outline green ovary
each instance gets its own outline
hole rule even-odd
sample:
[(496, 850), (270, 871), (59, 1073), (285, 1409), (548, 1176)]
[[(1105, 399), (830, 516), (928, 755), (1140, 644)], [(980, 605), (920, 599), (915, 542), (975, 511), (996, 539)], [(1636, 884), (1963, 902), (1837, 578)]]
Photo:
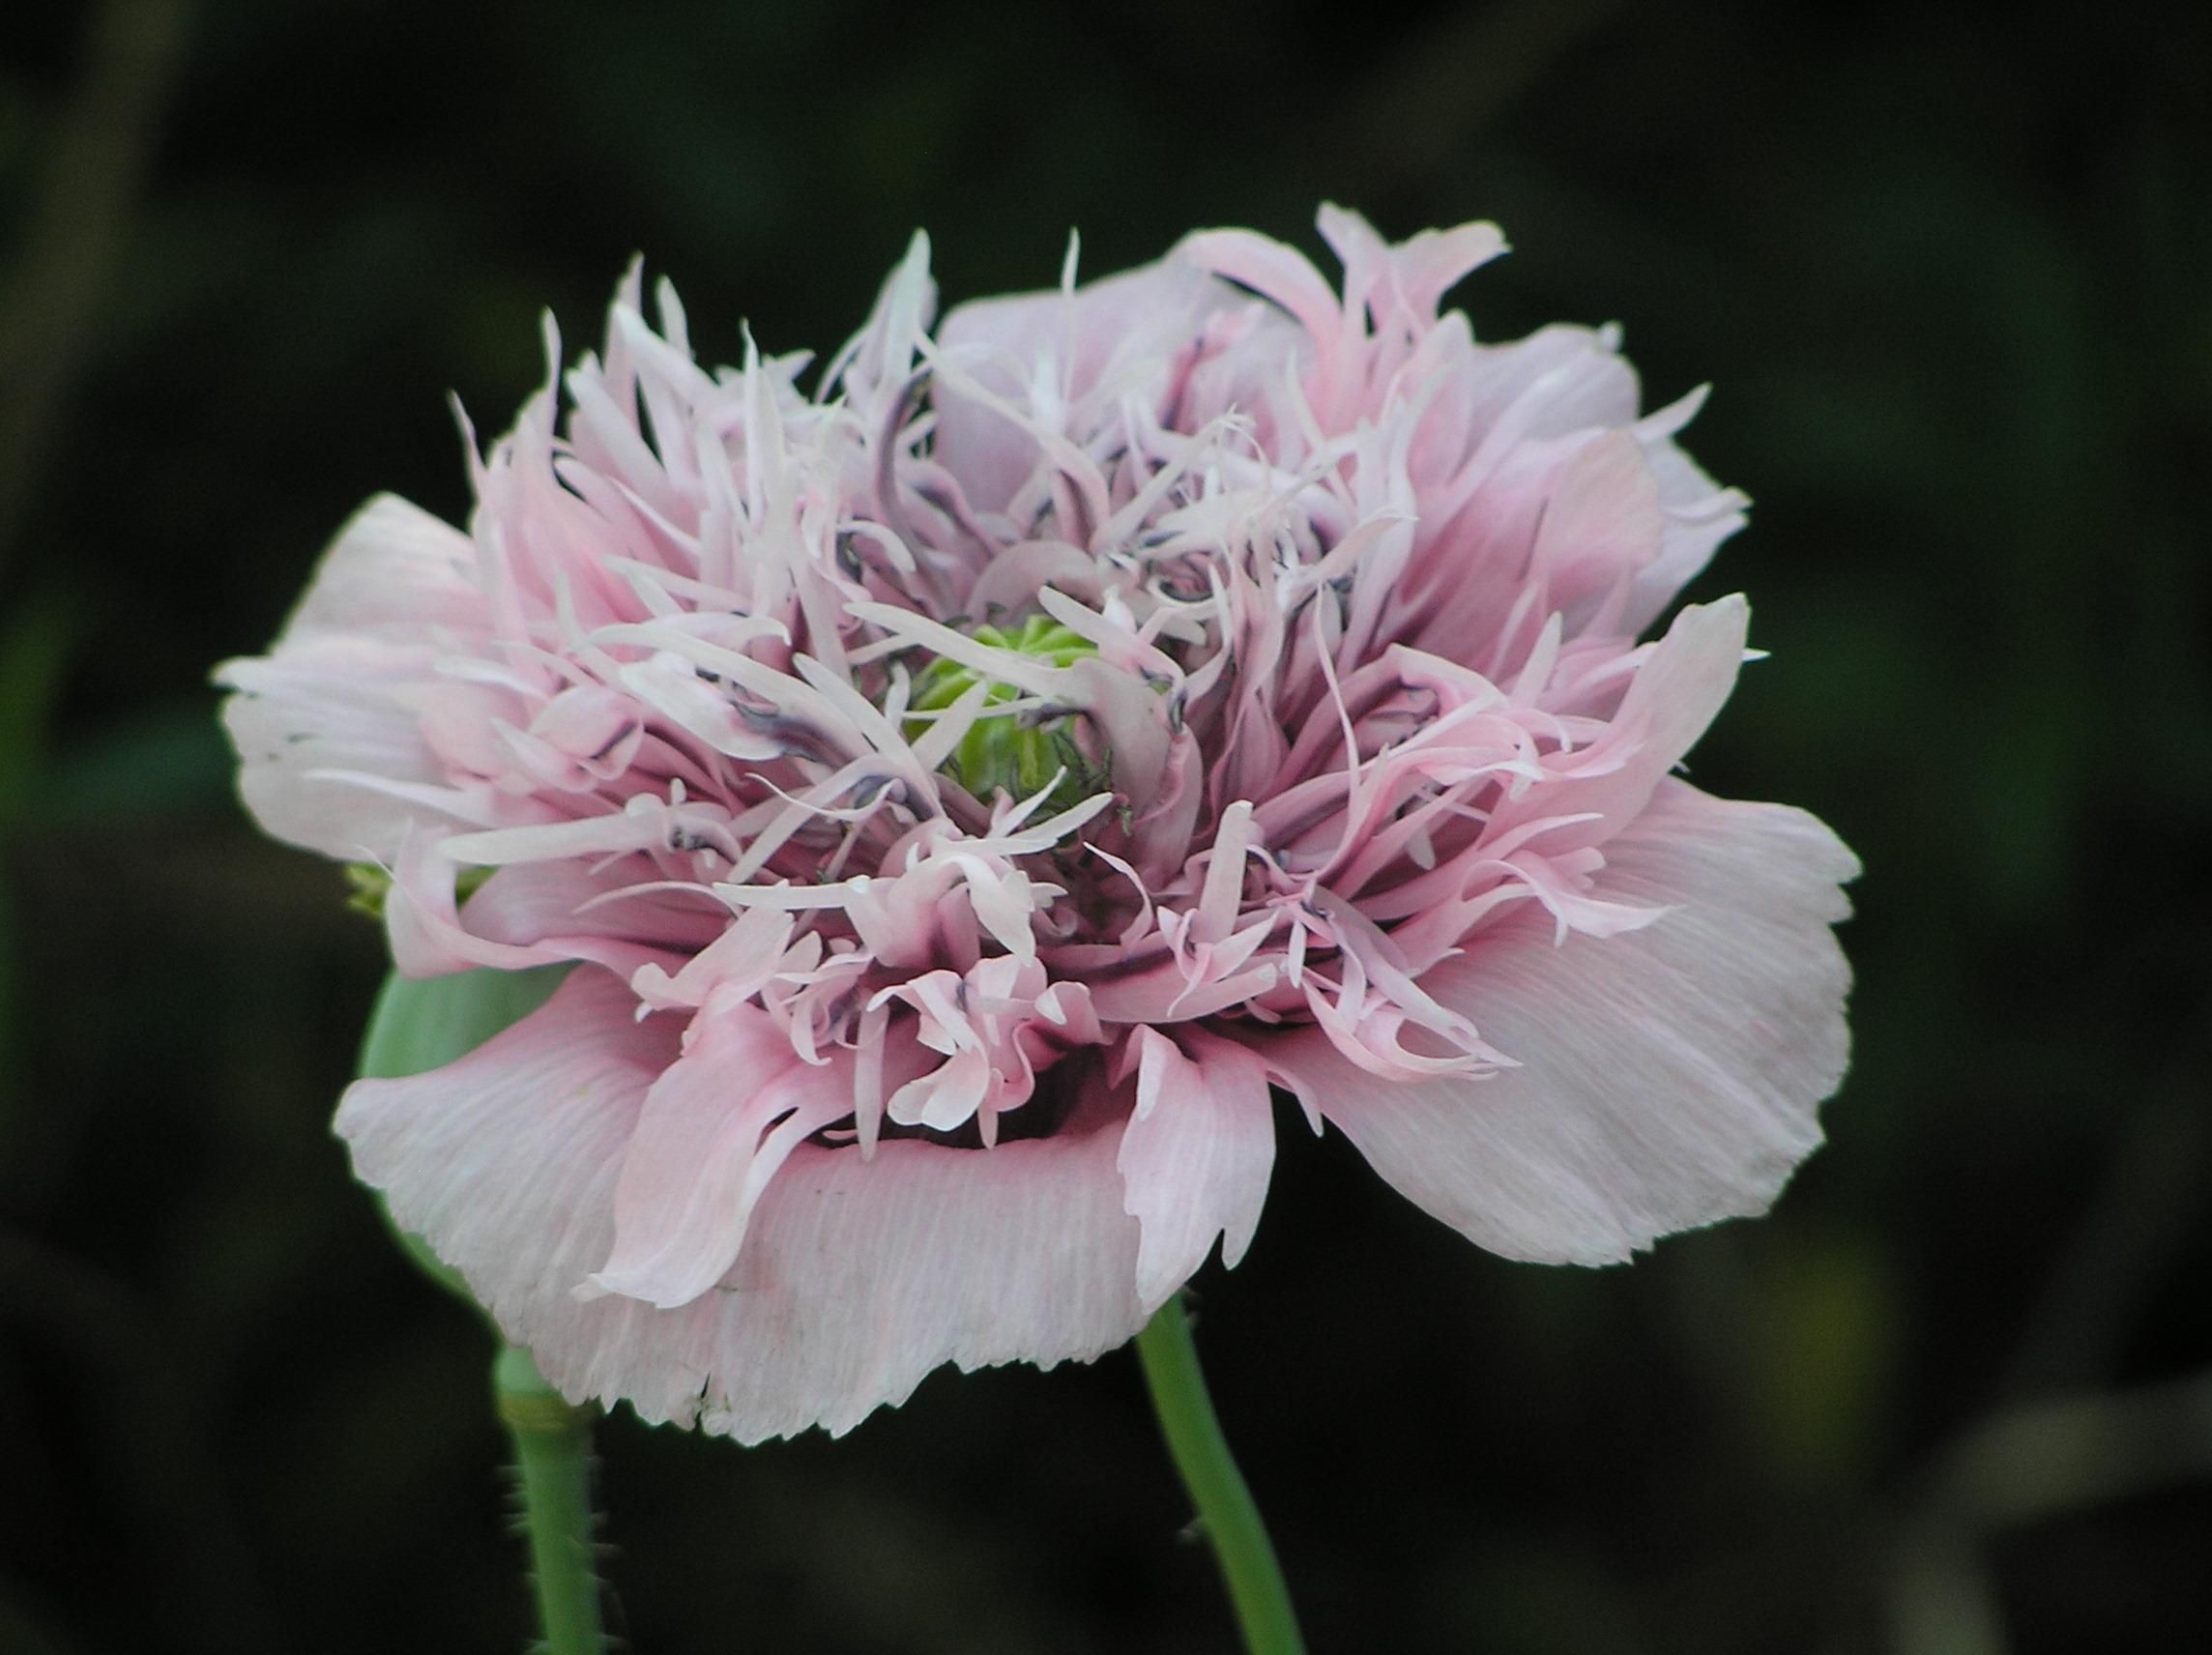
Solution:
[[(975, 798), (986, 801), (1002, 789), (1017, 800), (1031, 798), (1062, 774), (1045, 806), (1052, 813), (1067, 809), (1104, 789), (1106, 777), (1080, 750), (1071, 729), (1076, 714), (1032, 722), (1019, 715), (979, 717), (940, 768)], [(1095, 647), (1066, 626), (1044, 616), (1032, 616), (1012, 632), (988, 624), (971, 627), (970, 636), (988, 647), (1013, 652), (1063, 668), (1095, 653)], [(990, 682), (985, 701), (995, 704), (1015, 700), (1023, 692), (954, 660), (937, 656), (917, 675), (909, 712), (942, 712), (980, 681)], [(920, 736), (931, 720), (910, 716), (906, 722), (909, 739)]]

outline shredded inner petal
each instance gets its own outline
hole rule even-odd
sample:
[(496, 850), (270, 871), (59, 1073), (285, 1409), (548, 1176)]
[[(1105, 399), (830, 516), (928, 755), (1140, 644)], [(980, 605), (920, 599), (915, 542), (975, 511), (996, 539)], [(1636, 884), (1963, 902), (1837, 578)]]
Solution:
[(602, 350), (552, 378), (477, 468), (473, 610), (441, 626), (397, 685), (443, 780), (328, 769), (315, 778), (380, 792), (447, 824), (393, 871), (393, 933), (432, 969), (540, 956), (621, 960), (646, 1014), (770, 1020), (798, 1062), (849, 1077), (850, 1112), (813, 1134), (869, 1154), (887, 1133), (988, 1148), (1025, 1118), (1045, 1131), (1069, 1118), (1074, 1077), (1122, 1074), (1136, 1031), (1201, 1024), (1241, 1040), (1307, 1025), (1379, 1079), (1484, 1075), (1512, 1060), (1421, 985), (1507, 908), (1535, 902), (1566, 932), (1612, 935), (1656, 915), (1598, 895), (1606, 840), (1702, 729), (1638, 689), (1656, 673), (1710, 701), (1741, 654), (1740, 620), (1641, 648), (1634, 636), (1741, 512), (1672, 447), (1684, 411), (1638, 420), (1610, 334), (1557, 329), (1508, 346), (1481, 346), (1441, 293), (1499, 247), (1494, 231), (1391, 248), (1341, 215), (1331, 231), (1353, 242), (1341, 296), (1287, 250), (1236, 235), (1195, 238), (1151, 304), (1102, 324), (1084, 288), (959, 312), (933, 337), (925, 246), (917, 246), (814, 396), (799, 389), (802, 360), (747, 353), (738, 369), (701, 367), (665, 283), (650, 322), (636, 271), (618, 293)]

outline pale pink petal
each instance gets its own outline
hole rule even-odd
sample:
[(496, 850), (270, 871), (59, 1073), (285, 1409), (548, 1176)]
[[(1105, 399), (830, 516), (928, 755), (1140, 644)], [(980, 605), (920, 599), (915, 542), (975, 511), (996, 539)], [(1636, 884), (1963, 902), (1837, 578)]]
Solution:
[(1645, 458), (1657, 479), (1666, 523), (1659, 556), (1639, 574), (1622, 624), (1624, 630), (1638, 634), (1649, 626), (1687, 583), (1706, 566), (1720, 543), (1745, 526), (1748, 499), (1741, 491), (1721, 486), (1671, 440), (1703, 405), (1706, 392), (1702, 387), (1640, 421), (1636, 428), (1644, 443)]
[(1817, 819), (1785, 806), (1722, 800), (1669, 780), (1635, 826), (1607, 844), (1603, 889), (1625, 900), (1674, 907), (1650, 927), (1602, 940), (1574, 936), (1556, 945), (1548, 919), (1524, 911), (1469, 940), (1465, 956), (1433, 969), (1422, 982), (1522, 1065), (1475, 1083), (1377, 1087), (1316, 1035), (1301, 1033), (1266, 1042), (1266, 1062), (1352, 1139), (1380, 1173), (1409, 1198), (1485, 1247), (1514, 1259), (1596, 1264), (1621, 1261), (1664, 1234), (1764, 1211), (1800, 1161), (1821, 1141), (1815, 1107), (1837, 1088), (1847, 1064), (1848, 967), (1828, 928), (1848, 913), (1840, 883), (1856, 875), (1856, 860)]
[(425, 641), (436, 627), (479, 629), (485, 624), (485, 604), (476, 582), (476, 547), (467, 536), (404, 499), (387, 494), (373, 497), (341, 528), (286, 627), (293, 636), (327, 630)]
[(879, 1407), (900, 1404), (934, 1367), (1091, 1359), (1129, 1339), (1146, 1320), (1134, 1291), (1139, 1225), (1122, 1211), (1117, 1133), (1085, 1115), (1066, 1135), (967, 1151), (909, 1141), (884, 1142), (873, 1156), (801, 1144), (761, 1198), (737, 1266), (711, 1292), (673, 1311), (616, 1294), (580, 1300), (573, 1291), (602, 1264), (614, 1240), (615, 1185), (649, 1086), (676, 1056), (671, 1019), (635, 1023), (623, 986), (590, 968), (578, 971), (544, 1008), (464, 1060), (423, 1077), (356, 1083), (337, 1118), (363, 1180), (387, 1191), (395, 1220), (456, 1267), (507, 1332), (569, 1397), (630, 1402), (645, 1420), (695, 1424), (752, 1442), (819, 1426), (842, 1434)]
[(1277, 305), (1303, 327), (1325, 360), (1333, 355), (1348, 320), (1338, 294), (1304, 256), (1294, 247), (1245, 229), (1194, 232), (1179, 245), (1176, 256), (1215, 276), (1244, 286)]
[(729, 914), (704, 886), (667, 889), (630, 864), (597, 870), (578, 860), (516, 863), (497, 869), (465, 905), (466, 925), (474, 934), (495, 943), (522, 945), (580, 937), (616, 937), (687, 952), (705, 947), (723, 935)]
[[(1071, 403), (1118, 372), (1156, 363), (1150, 380), (1170, 384), (1177, 349), (1197, 338), (1208, 315), (1235, 303), (1237, 296), (1187, 264), (1171, 259), (1082, 286), (1071, 295), (1050, 290), (965, 304), (947, 313), (938, 333), (940, 352), (984, 390), (1019, 407), (1029, 407), (1033, 387), (1024, 364), (1045, 364), (1051, 389)], [(932, 456), (960, 481), (969, 500), (978, 510), (999, 511), (1040, 461), (1036, 437), (942, 376), (933, 396), (939, 420)]]
[(548, 329), (549, 381), (478, 460), (470, 537), (387, 499), (347, 525), (270, 655), (222, 669), (247, 799), (268, 828), (335, 856), (389, 862), (388, 940), (408, 975), (583, 961), (547, 1010), (439, 1074), (357, 1088), (340, 1118), (361, 1165), (565, 1387), (748, 1437), (857, 1421), (938, 1365), (1089, 1356), (1121, 1340), (1219, 1246), (1232, 1264), (1250, 1242), (1273, 1165), (1269, 1081), (1297, 1087), (1419, 1200), (1504, 1251), (1615, 1258), (1663, 1230), (1759, 1205), (1814, 1140), (1810, 1107), (1841, 1071), (1844, 969), (1827, 936), (1848, 858), (1810, 818), (1709, 800), (1668, 779), (1728, 696), (1745, 651), (1741, 598), (1685, 611), (1656, 644), (1636, 639), (1743, 514), (1674, 444), (1699, 394), (1646, 415), (1615, 329), (1557, 328), (1491, 346), (1442, 294), (1503, 244), (1482, 223), (1389, 245), (1356, 215), (1325, 208), (1341, 284), (1278, 242), (1214, 231), (1124, 276), (966, 306), (929, 337), (934, 297), (918, 237), (866, 326), (809, 395), (797, 356), (703, 364), (665, 283), (652, 323), (635, 268), (620, 287), (601, 352), (567, 366)]
[(1543, 513), (1532, 556), (1532, 566), (1546, 577), (1550, 606), (1565, 613), (1570, 627), (1576, 627), (1589, 608), (1658, 561), (1665, 532), (1658, 481), (1640, 444), (1627, 432), (1614, 430), (1582, 447), (1561, 470)]
[(1499, 421), (1512, 412), (1520, 436), (1541, 440), (1586, 429), (1625, 425), (1636, 420), (1641, 392), (1637, 372), (1618, 353), (1616, 332), (1553, 323), (1519, 340), (1477, 347), (1472, 416), (1478, 425)]
[(743, 1003), (704, 1010), (685, 1038), (685, 1050), (649, 1090), (626, 1153), (615, 1200), (616, 1239), (609, 1257), (591, 1285), (673, 1309), (709, 1291), (737, 1256), (760, 1193), (797, 1140), (853, 1112), (851, 1063), (820, 1068), (800, 1061), (786, 1032), (765, 1012)]
[(1424, 320), (1433, 318), (1443, 295), (1473, 271), (1506, 251), (1504, 237), (1497, 225), (1487, 221), (1472, 221), (1444, 231), (1421, 231), (1396, 251), (1392, 260), (1393, 278), (1407, 314)]
[(1345, 307), (1355, 315), (1364, 308), (1378, 337), (1397, 334), (1412, 339), (1435, 326), (1441, 297), (1472, 271), (1506, 250), (1503, 236), (1495, 224), (1471, 221), (1447, 231), (1425, 230), (1393, 248), (1361, 215), (1325, 203), (1316, 218), (1321, 234), (1344, 267)]
[[(1114, 1132), (1094, 1126), (1049, 1138), (1003, 1144), (989, 1150), (960, 1150), (903, 1141), (882, 1143), (871, 1162), (855, 1153), (802, 1146), (765, 1195), (744, 1252), (713, 1299), (721, 1300), (713, 1345), (713, 1379), (699, 1415), (706, 1428), (751, 1440), (820, 1425), (841, 1434), (880, 1406), (901, 1403), (927, 1372), (948, 1361), (965, 1370), (1015, 1361), (1090, 1360), (1134, 1336), (1147, 1315), (1134, 1292), (1137, 1224), (1122, 1211)], [(625, 1350), (601, 1350), (586, 1388), (625, 1394)]]
[[(386, 1193), (394, 1220), (462, 1273), (480, 1301), (503, 1322), (520, 1306), (564, 1299), (602, 1260), (612, 1234), (612, 1189), (621, 1152), (648, 1088), (677, 1055), (677, 1025), (669, 1018), (636, 1021), (632, 996), (609, 974), (588, 967), (574, 970), (543, 1006), (455, 1062), (420, 1076), (357, 1081), (344, 1094), (335, 1122), (362, 1180)], [(575, 1244), (588, 1235), (597, 1254), (585, 1262)]]
[(1125, 1185), (1124, 1207), (1143, 1227), (1137, 1272), (1137, 1295), (1148, 1308), (1156, 1307), (1196, 1272), (1218, 1234), (1224, 1265), (1235, 1266), (1249, 1245), (1261, 1214), (1274, 1157), (1270, 1093), (1265, 1066), (1249, 1050), (1194, 1031), (1179, 1030), (1175, 1040), (1146, 1027), (1140, 1030), (1137, 1104), (1117, 1158)]
[(438, 814), (342, 778), (364, 776), (442, 787), (447, 775), (403, 700), (406, 687), (428, 677), (444, 640), (481, 629), (483, 605), (473, 582), (474, 547), (465, 536), (396, 497), (380, 495), (362, 508), (337, 535), (271, 657), (229, 661), (217, 669), (216, 682), (234, 691), (222, 710), (226, 728), (242, 760), (240, 787), (247, 806), (269, 831), (290, 842), (348, 860), (390, 859), (407, 820)]
[(1558, 761), (1562, 776), (1501, 804), (1492, 818), (1491, 830), (1499, 834), (1540, 818), (1589, 815), (1593, 820), (1572, 823), (1543, 836), (1540, 847), (1547, 853), (1603, 842), (1641, 810), (1654, 790), (1704, 732), (1732, 691), (1743, 655), (1750, 611), (1740, 595), (1684, 609), (1639, 667), (1607, 731), (1594, 743)]
[[(455, 898), (455, 868), (430, 834), (412, 827), (402, 831), (393, 861), (393, 882), (385, 901), (386, 931), (397, 971), (410, 977), (431, 977), (478, 968), (518, 970), (580, 961), (595, 962), (626, 977), (647, 966), (668, 969), (681, 961), (666, 931), (647, 942), (654, 926), (608, 928), (589, 921), (559, 925), (551, 910), (589, 879), (566, 882), (559, 876), (509, 886), (486, 909), (487, 927), (479, 930), (473, 900), (465, 916)], [(535, 903), (527, 894), (537, 885)]]
[(347, 861), (390, 860), (409, 820), (457, 820), (454, 816), (362, 783), (367, 776), (444, 791), (447, 776), (412, 715), (392, 693), (430, 670), (428, 651), (373, 640), (330, 636), (283, 648), (271, 657), (226, 663), (217, 682), (234, 691), (223, 707), (223, 722), (241, 761), (239, 787), (244, 800), (263, 828), (282, 840)]

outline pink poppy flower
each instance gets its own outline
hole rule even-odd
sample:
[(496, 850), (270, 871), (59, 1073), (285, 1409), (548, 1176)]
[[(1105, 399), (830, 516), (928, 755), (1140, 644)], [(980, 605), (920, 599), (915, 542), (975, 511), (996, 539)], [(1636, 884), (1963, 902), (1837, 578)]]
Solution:
[(1848, 967), (1831, 935), (1854, 859), (1822, 824), (1790, 807), (1715, 799), (1672, 773), (1728, 697), (1746, 648), (1741, 598), (1684, 609), (1653, 643), (1637, 641), (1744, 514), (1674, 444), (1700, 396), (1646, 414), (1613, 331), (1562, 326), (1487, 345), (1440, 298), (1503, 245), (1487, 223), (1386, 245), (1356, 216), (1325, 208), (1320, 228), (1346, 267), (1340, 295), (1295, 251), (1244, 231), (1201, 233), (1141, 271), (961, 306), (939, 327), (920, 239), (859, 334), (805, 394), (800, 356), (700, 367), (673, 291), (622, 283), (601, 352), (548, 384), (478, 465), (469, 533), (381, 497), (344, 528), (273, 652), (221, 669), (248, 806), (281, 839), (392, 871), (386, 922), (406, 974), (577, 963), (544, 1008), (445, 1069), (352, 1087), (336, 1118), (358, 1168), (563, 1389), (746, 1439), (853, 1424), (940, 1366), (1088, 1359), (1127, 1340), (1218, 1246), (1233, 1265), (1253, 1239), (1275, 1154), (1273, 1088), (1351, 1141), (1406, 1196), (1483, 1246), (1515, 1259), (1603, 1264), (1674, 1231), (1763, 1210), (1819, 1136), (1814, 1112), (1845, 1071)]

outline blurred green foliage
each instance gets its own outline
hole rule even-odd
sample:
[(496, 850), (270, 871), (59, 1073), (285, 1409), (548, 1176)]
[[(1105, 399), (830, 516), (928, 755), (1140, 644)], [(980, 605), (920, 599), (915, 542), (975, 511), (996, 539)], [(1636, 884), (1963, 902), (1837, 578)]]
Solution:
[[(1382, 1190), (1340, 1142), (1290, 1142), (1253, 1256), (1203, 1280), (1202, 1342), (1320, 1650), (2055, 1652), (2212, 1646), (2211, 1204), (2212, 666), (2205, 494), (2212, 445), (2212, 30), (2199, 7), (2025, 7), (1992, 24), (1964, 9), (1517, 0), (1476, 7), (1140, 3), (1109, 13), (819, 0), (807, 5), (104, 0), (0, 10), (0, 1648), (15, 1652), (518, 1648), (529, 1613), (503, 1517), (481, 1327), (396, 1256), (326, 1130), (382, 965), (336, 870), (256, 839), (232, 802), (207, 668), (267, 643), (332, 529), (374, 489), (466, 510), (451, 390), (489, 433), (540, 378), (539, 307), (584, 341), (633, 250), (679, 281), (704, 351), (835, 347), (919, 223), (951, 299), (1050, 281), (1072, 224), (1093, 274), (1154, 256), (1192, 224), (1245, 222), (1308, 245), (1317, 199), (1359, 205), (1390, 232), (1493, 216), (1520, 249), (1460, 295), (1485, 334), (1620, 317), (1654, 401), (1714, 381), (1691, 449), (1760, 506), (1695, 595), (1749, 589), (1767, 650), (1695, 763), (1709, 787), (1812, 806), (1862, 852), (1857, 1064), (1818, 1156), (1770, 1220), (1671, 1242), (1627, 1272), (1548, 1273), (1480, 1256)], [(619, 1613), (640, 1651), (1217, 1651), (1232, 1636), (1124, 1356), (1087, 1370), (941, 1378), (849, 1438), (741, 1451), (611, 1420), (600, 1434)]]

